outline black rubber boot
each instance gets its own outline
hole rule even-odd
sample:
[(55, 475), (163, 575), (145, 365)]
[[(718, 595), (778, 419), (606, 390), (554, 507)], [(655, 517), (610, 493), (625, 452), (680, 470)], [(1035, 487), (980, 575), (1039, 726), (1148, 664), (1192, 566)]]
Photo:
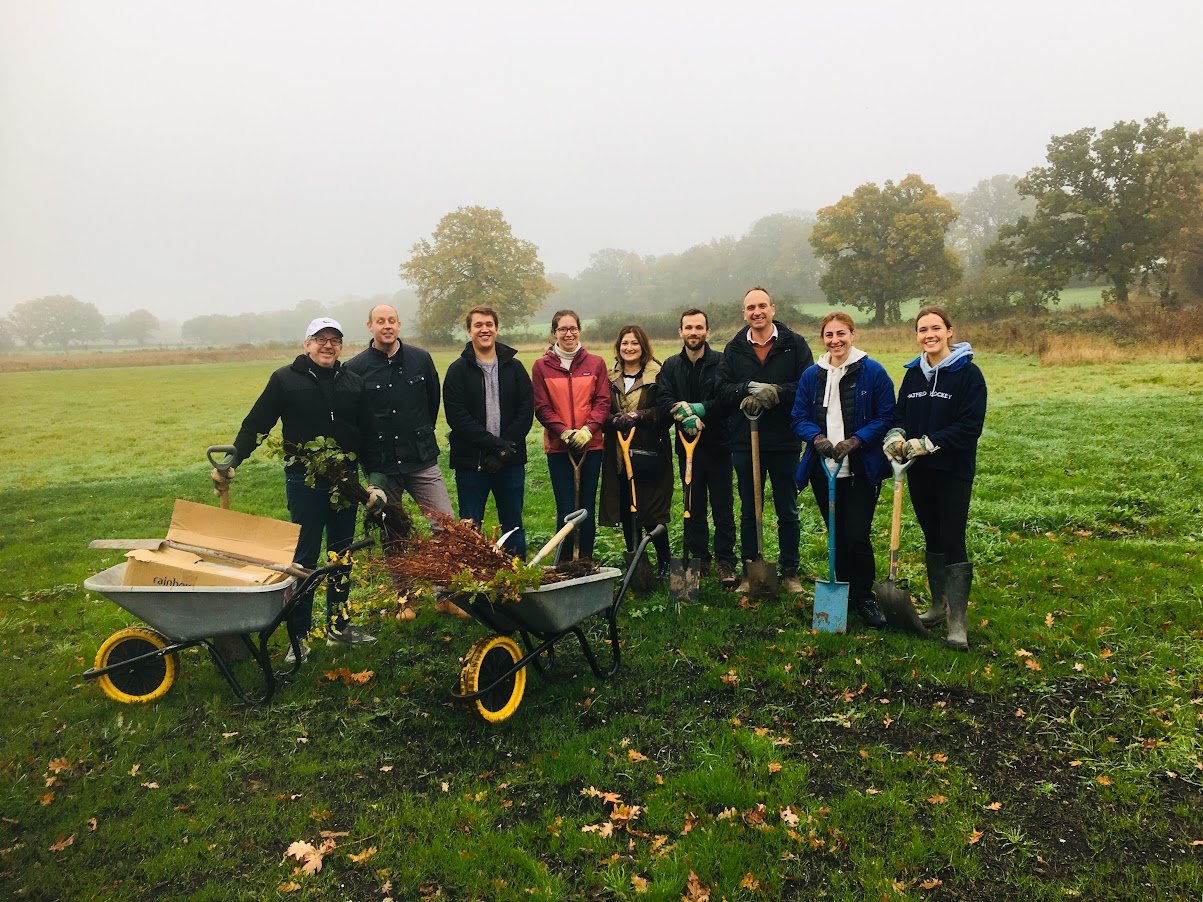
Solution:
[(919, 620), (929, 629), (944, 622), (946, 617), (947, 605), (945, 594), (945, 558), (943, 554), (937, 554), (927, 553), (926, 558), (926, 563), (929, 585), (931, 592), (931, 604), (928, 610), (919, 615)]
[(968, 651), (967, 632), (967, 608), (973, 576), (973, 567), (970, 562), (949, 565), (946, 569), (946, 585), (948, 632), (945, 645), (955, 650)]

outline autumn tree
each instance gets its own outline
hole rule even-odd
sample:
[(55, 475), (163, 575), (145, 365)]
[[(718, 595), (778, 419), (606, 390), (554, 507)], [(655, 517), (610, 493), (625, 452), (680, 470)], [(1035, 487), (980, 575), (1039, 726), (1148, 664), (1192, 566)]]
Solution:
[(402, 277), (414, 287), (419, 298), (419, 333), (425, 341), (444, 344), (451, 340), (452, 331), (468, 310), (477, 305), (488, 305), (497, 310), (502, 322), (508, 325), (526, 321), (554, 288), (546, 278), (535, 244), (515, 237), (500, 210), (473, 206), (460, 208), (442, 218), (430, 240), (420, 240), (411, 249), (411, 258), (400, 267)]
[(10, 313), (9, 320), (16, 335), (27, 345), (57, 346), (65, 351), (73, 343), (97, 343), (102, 335), (105, 327), (104, 319), (94, 304), (82, 302), (70, 295), (62, 296), (49, 296), (22, 302), (16, 305)]
[(1180, 127), (1171, 128), (1161, 112), (1143, 122), (1120, 122), (1101, 132), (1089, 127), (1064, 136), (1054, 136), (1048, 146), (1047, 166), (1033, 168), (1018, 184), (1019, 192), (1036, 200), (1036, 213), (1000, 230), (999, 242), (988, 251), (989, 261), (1019, 266), (1041, 282), (1043, 289), (1053, 297), (1076, 275), (1102, 275), (1112, 284), (1105, 295), (1113, 301), (1126, 302), (1134, 285), (1144, 287), (1161, 272), (1174, 241), (1189, 220), (1196, 199), (1199, 174), (1197, 155), (1203, 138)]
[(911, 297), (941, 292), (956, 282), (962, 271), (954, 253), (945, 246), (945, 232), (958, 216), (948, 201), (917, 175), (910, 174), (897, 184), (887, 180), (882, 188), (868, 182), (830, 206), (820, 210), (809, 240), (817, 255), (828, 267), (818, 282), (831, 304), (850, 305), (873, 314), (872, 323), (880, 325), (899, 321), (901, 303)]

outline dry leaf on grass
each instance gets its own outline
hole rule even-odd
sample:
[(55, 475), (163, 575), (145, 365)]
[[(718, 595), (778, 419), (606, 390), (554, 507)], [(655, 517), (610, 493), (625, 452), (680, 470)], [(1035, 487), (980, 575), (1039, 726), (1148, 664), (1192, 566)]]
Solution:
[(939, 794), (935, 794), (927, 798), (927, 802), (932, 805), (936, 805), (946, 803), (948, 800), (946, 796)]
[(681, 897), (684, 902), (709, 902), (710, 898), (710, 890), (701, 882), (696, 873), (691, 870), (689, 873), (685, 890)]
[(342, 667), (337, 669), (324, 672), (324, 676), (331, 681), (337, 681), (341, 679), (346, 685), (360, 685), (365, 684), (371, 680), (374, 675), (374, 671), (368, 670), (352, 673), (347, 667)]
[(760, 881), (753, 876), (750, 872), (746, 872), (740, 882), (739, 887), (750, 890), (752, 892), (757, 892), (760, 888)]
[(646, 756), (634, 749), (629, 749), (627, 755), (628, 759), (633, 762), (641, 762), (649, 760)]
[(930, 890), (938, 887), (942, 885), (942, 881), (937, 878), (931, 878), (920, 883), (919, 885), (921, 889)]
[(317, 874), (323, 867), (323, 853), (308, 842), (300, 841), (295, 841), (288, 848), (285, 855), (301, 862), (301, 872), (308, 874)]
[(637, 894), (645, 894), (648, 890), (649, 884), (648, 880), (638, 875), (632, 875), (631, 880), (632, 886)]
[(978, 843), (984, 834), (978, 829), (973, 830), (968, 839), (968, 844), (974, 844)]
[(42, 806), (49, 806), (54, 800), (55, 796), (54, 792), (47, 792), (39, 798), (39, 804)]
[(1024, 659), (1024, 665), (1029, 669), (1036, 671), (1041, 671), (1042, 667), (1038, 661), (1032, 658)]
[(278, 888), (278, 891), (282, 893), (291, 893), (299, 891), (302, 886), (294, 881), (290, 881), (281, 884)]
[(74, 832), (68, 837), (60, 837), (60, 839), (49, 847), (49, 852), (56, 852), (63, 851), (74, 843), (76, 835)]
[(1113, 780), (1106, 775), (1100, 775), (1096, 778), (1096, 782), (1100, 785), (1104, 786), (1108, 786), (1113, 785)]
[(61, 757), (50, 760), (48, 767), (48, 769), (52, 772), (57, 774), (71, 769), (70, 761), (65, 757)]
[(348, 853), (348, 858), (354, 863), (358, 864), (366, 861), (376, 855), (377, 851), (377, 847), (371, 846), (359, 853)]

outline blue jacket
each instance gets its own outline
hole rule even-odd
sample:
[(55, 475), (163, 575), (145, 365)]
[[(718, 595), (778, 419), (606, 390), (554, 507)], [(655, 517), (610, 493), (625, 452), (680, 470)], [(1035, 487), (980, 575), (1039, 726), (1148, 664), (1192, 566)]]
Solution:
[[(863, 445), (847, 459), (855, 474), (859, 469), (876, 487), (892, 472), (881, 446), (885, 434), (893, 424), (895, 413), (894, 386), (885, 369), (876, 361), (866, 356), (850, 366), (840, 384), (841, 398), (847, 424), (847, 412), (851, 406), (853, 430), (846, 437), (856, 435)], [(791, 420), (795, 434), (805, 442), (806, 449), (796, 472), (795, 480), (800, 489), (808, 483), (812, 468), (821, 460), (812, 447), (814, 438), (826, 432), (826, 409), (823, 404), (828, 372), (816, 363), (807, 369), (800, 378), (793, 406)], [(848, 393), (854, 393), (854, 402), (849, 406)]]
[(987, 403), (987, 389), (983, 374), (973, 361), (971, 352), (963, 352), (958, 358), (937, 369), (930, 381), (925, 377), (918, 357), (906, 365), (907, 370), (901, 383), (894, 418), (894, 425), (903, 429), (909, 439), (925, 435), (941, 450), (917, 459), (913, 468), (946, 473), (966, 481), (972, 481), (975, 475), (977, 444), (983, 429)]

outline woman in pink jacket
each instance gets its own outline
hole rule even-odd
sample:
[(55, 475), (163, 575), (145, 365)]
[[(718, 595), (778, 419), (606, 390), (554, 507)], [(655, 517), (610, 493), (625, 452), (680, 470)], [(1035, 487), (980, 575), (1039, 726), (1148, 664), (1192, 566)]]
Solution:
[[(560, 310), (553, 317), (551, 327), (552, 345), (544, 356), (534, 362), (531, 374), (536, 419), (545, 427), (544, 443), (557, 514), (557, 522), (562, 524), (567, 515), (580, 508), (587, 510), (588, 516), (563, 543), (560, 554), (563, 559), (571, 556), (576, 536), (579, 532), (579, 558), (592, 558), (595, 535), (597, 485), (601, 468), (603, 441), (602, 427), (609, 415), (611, 403), (607, 367), (601, 358), (586, 351), (581, 342), (580, 318), (572, 310)], [(578, 496), (574, 471), (578, 466), (580, 471)]]

